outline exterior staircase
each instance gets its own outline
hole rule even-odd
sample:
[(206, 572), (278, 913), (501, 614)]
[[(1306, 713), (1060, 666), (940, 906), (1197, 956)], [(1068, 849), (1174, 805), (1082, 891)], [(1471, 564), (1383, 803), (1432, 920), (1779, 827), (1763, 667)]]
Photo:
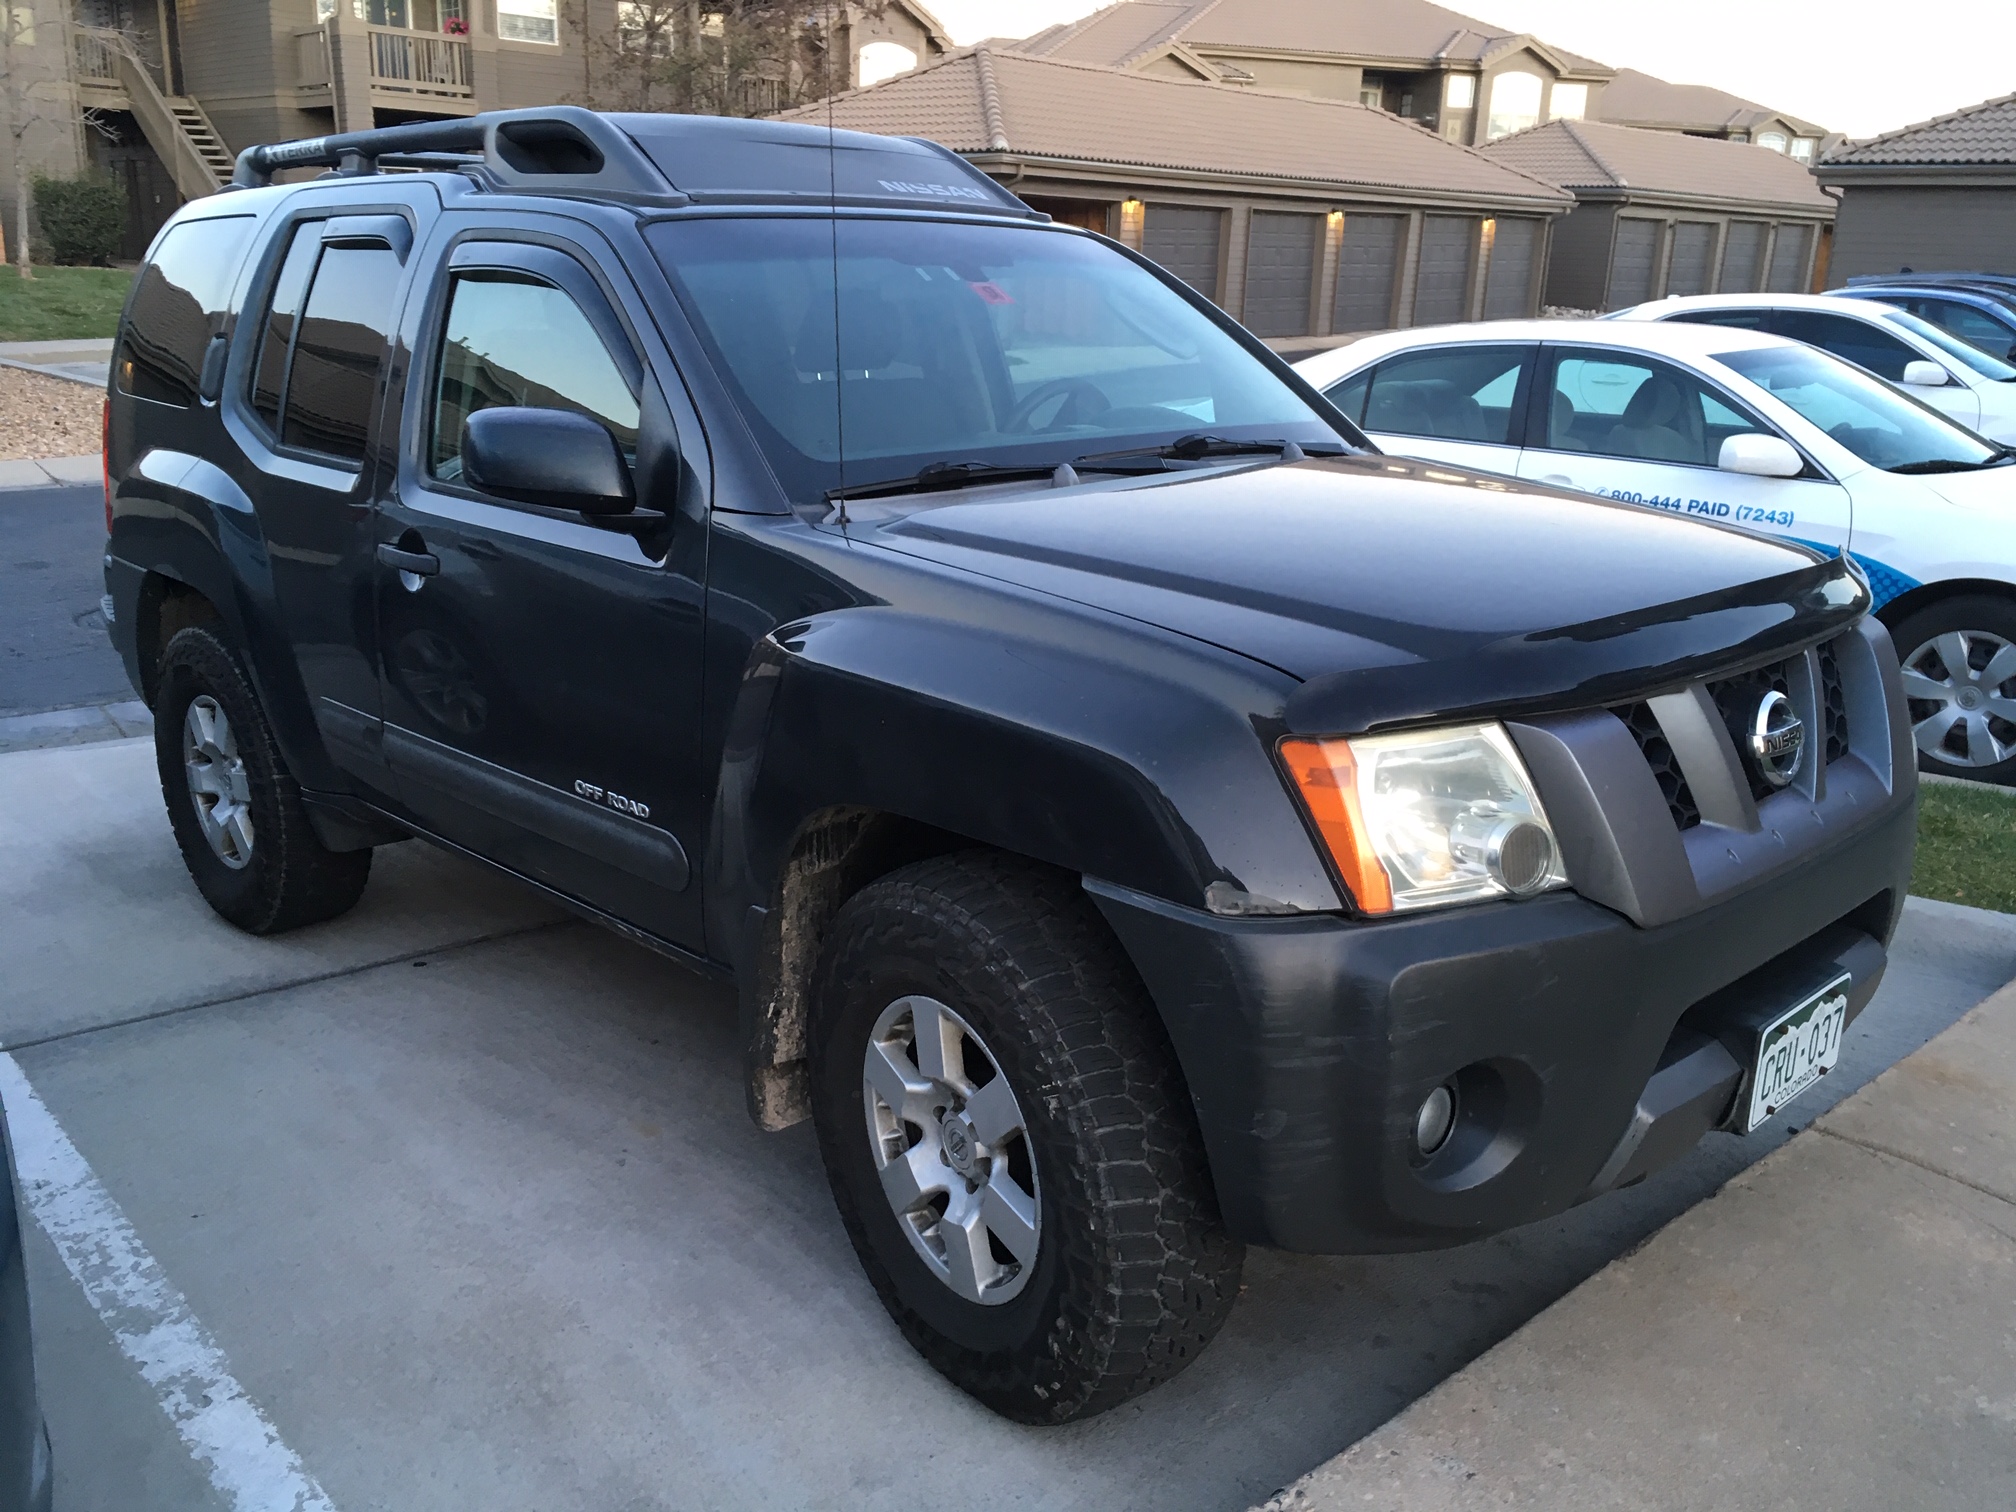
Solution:
[(138, 124), (186, 200), (217, 192), (231, 178), (235, 160), (198, 102), (190, 97), (163, 95), (148, 70), (127, 50), (113, 56), (118, 75)]
[(197, 156), (210, 171), (217, 188), (229, 182), (235, 169), (235, 159), (218, 134), (200, 105), (192, 98), (183, 96), (164, 96), (163, 100), (186, 140)]

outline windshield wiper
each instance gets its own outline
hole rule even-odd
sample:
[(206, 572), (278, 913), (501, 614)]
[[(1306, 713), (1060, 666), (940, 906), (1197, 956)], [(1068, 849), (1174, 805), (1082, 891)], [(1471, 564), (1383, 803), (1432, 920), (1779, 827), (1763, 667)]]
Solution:
[(1979, 470), (1994, 466), (2016, 457), (2016, 448), (1998, 446), (1987, 458), (1974, 462), (1952, 459), (1935, 459), (1901, 464), (1886, 470), (1895, 475), (1920, 475)]
[[(1186, 435), (1164, 445), (1132, 448), (1112, 452), (1088, 454), (1075, 459), (1075, 465), (1082, 466), (1136, 457), (1148, 460), (1202, 461), (1210, 458), (1272, 453), (1285, 462), (1301, 461), (1309, 454), (1294, 440), (1280, 438), (1226, 439), (1200, 432)], [(1343, 455), (1342, 449), (1323, 448), (1316, 455)]]
[(982, 483), (1047, 480), (1066, 487), (1076, 476), (1060, 477), (1071, 472), (1069, 464), (1036, 464), (1006, 465), (976, 460), (935, 462), (908, 476), (829, 490), (823, 497), (830, 502), (954, 490)]

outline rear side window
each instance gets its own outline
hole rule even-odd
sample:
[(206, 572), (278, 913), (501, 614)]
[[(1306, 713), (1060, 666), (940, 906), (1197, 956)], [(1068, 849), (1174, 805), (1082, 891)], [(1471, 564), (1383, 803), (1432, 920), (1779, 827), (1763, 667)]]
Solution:
[(308, 222), (298, 228), (275, 283), (263, 325), (250, 396), (253, 409), (275, 430), (284, 444), (351, 461), (362, 461), (402, 267), (398, 255), (385, 246), (321, 245), (322, 225)]
[(1491, 346), (1441, 349), (1398, 357), (1381, 364), (1373, 375), (1362, 424), (1368, 431), (1447, 440), (1507, 445), (1511, 434), (1513, 406), (1528, 347)]
[(187, 407), (196, 402), (206, 347), (224, 323), (230, 291), (255, 223), (249, 216), (186, 221), (169, 230), (151, 261), (141, 271), (123, 337), (116, 373), (119, 391), (140, 398)]

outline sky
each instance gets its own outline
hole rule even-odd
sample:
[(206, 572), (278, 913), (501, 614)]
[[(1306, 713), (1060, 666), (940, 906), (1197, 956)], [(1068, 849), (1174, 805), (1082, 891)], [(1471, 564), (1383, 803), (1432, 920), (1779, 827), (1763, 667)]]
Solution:
[[(1634, 67), (1676, 82), (1710, 84), (1857, 138), (1874, 135), (2016, 90), (2016, 0), (1738, 0), (1687, 0), (1682, 4), (1621, 0), (1459, 0), (1449, 7), (1514, 31), (1526, 32), (1617, 67)], [(1019, 37), (1097, 9), (1099, 0), (923, 0), (961, 44), (992, 36)]]

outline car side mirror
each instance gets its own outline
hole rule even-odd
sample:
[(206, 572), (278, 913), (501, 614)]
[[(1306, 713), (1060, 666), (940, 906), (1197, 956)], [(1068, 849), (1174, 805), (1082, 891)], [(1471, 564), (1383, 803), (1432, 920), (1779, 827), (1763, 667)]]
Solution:
[(1746, 433), (1728, 437), (1721, 445), (1717, 466), (1722, 470), (1745, 475), (1782, 478), (1796, 477), (1804, 471), (1804, 460), (1792, 445), (1780, 437), (1758, 433)]
[(1901, 381), (1904, 385), (1915, 387), (1939, 387), (1948, 385), (1950, 375), (1939, 363), (1921, 359), (1906, 362)]
[(603, 424), (578, 412), (548, 408), (499, 406), (481, 410), (467, 417), (462, 439), (463, 478), (474, 487), (508, 500), (578, 512), (592, 519), (632, 514), (636, 506), (632, 477), (614, 436)]

